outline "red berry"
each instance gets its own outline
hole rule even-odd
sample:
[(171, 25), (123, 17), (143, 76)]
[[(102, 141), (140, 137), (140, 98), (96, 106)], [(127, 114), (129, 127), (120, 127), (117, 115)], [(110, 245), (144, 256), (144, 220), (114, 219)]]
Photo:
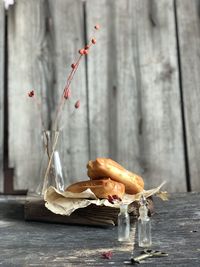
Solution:
[(100, 28), (100, 25), (98, 24), (96, 24), (94, 28), (97, 30), (101, 29)]
[(112, 196), (110, 195), (108, 195), (108, 198), (107, 198), (110, 203), (113, 204), (114, 204), (114, 200)]
[(33, 90), (29, 92), (28, 95), (29, 97), (33, 97), (34, 95), (34, 90)]
[(65, 99), (69, 99), (71, 95), (71, 91), (70, 88), (66, 88), (68, 89), (65, 89), (64, 96)]
[(121, 198), (117, 195), (112, 195), (113, 199), (116, 200), (121, 201)]
[(95, 44), (97, 43), (95, 42), (97, 42), (95, 38), (92, 38), (92, 43)]
[(79, 100), (77, 101), (76, 101), (75, 105), (74, 105), (77, 110), (80, 106), (80, 100)]
[(86, 55), (89, 53), (89, 49), (85, 49), (84, 52), (85, 56)]
[(85, 46), (85, 50), (89, 49), (89, 47), (91, 46), (87, 45)]
[(84, 55), (85, 51), (85, 49), (80, 49), (79, 52), (81, 55)]
[(71, 68), (74, 69), (75, 69), (76, 65), (77, 64), (72, 63), (74, 64), (71, 64)]

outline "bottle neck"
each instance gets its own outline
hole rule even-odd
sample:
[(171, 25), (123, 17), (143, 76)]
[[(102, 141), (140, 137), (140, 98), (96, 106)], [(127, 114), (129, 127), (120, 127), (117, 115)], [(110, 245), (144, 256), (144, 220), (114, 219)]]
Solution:
[(120, 213), (127, 213), (128, 211), (128, 205), (126, 204), (121, 204), (120, 207)]

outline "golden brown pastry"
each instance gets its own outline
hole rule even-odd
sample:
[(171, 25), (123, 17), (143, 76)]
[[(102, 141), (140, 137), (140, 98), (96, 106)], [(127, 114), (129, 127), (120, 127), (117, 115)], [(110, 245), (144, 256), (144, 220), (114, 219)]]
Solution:
[(111, 179), (107, 178), (106, 179), (92, 180), (84, 181), (75, 183), (66, 188), (65, 191), (69, 191), (75, 193), (80, 193), (84, 191), (89, 188), (95, 194), (97, 198), (108, 198), (109, 194), (111, 196), (116, 195), (120, 198), (122, 198), (125, 192), (125, 186), (122, 184), (118, 182), (112, 181)]
[(143, 179), (139, 176), (131, 172), (130, 172), (121, 166), (121, 165), (114, 161), (110, 159), (104, 158), (98, 158), (94, 161), (90, 161), (87, 165), (88, 172), (88, 176), (93, 180), (100, 179), (103, 177), (109, 177), (113, 180), (121, 183), (125, 185), (125, 192), (129, 194), (135, 194), (141, 192), (144, 188), (144, 184)]

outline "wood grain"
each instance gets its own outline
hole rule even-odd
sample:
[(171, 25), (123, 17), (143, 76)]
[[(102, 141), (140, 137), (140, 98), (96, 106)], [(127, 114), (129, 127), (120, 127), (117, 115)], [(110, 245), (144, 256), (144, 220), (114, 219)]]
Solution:
[[(55, 117), (55, 111), (69, 72), (71, 64), (78, 55), (78, 50), (84, 45), (83, 22), (83, 6), (81, 1), (45, 1), (33, 0), (29, 1), (19, 0), (9, 14), (9, 107), (10, 121), (9, 128), (10, 132), (9, 141), (10, 148), (9, 152), (10, 158), (10, 166), (15, 167), (15, 188), (32, 188), (40, 181), (38, 177), (41, 159), (41, 133), (40, 112), (32, 99), (27, 97), (28, 90), (34, 88), (39, 99), (42, 99), (42, 107), (41, 109), (46, 128), (49, 129)], [(88, 151), (87, 104), (85, 74), (85, 64), (83, 60), (75, 78), (71, 89), (73, 90), (72, 97), (65, 107), (63, 114), (61, 127), (63, 130), (60, 139), (59, 150), (61, 154), (61, 159), (68, 182), (84, 179), (86, 175), (86, 164), (89, 158)], [(81, 106), (79, 110), (75, 110), (74, 104), (77, 99), (81, 99)]]
[(173, 0), (151, 1), (142, 0), (128, 1), (100, 1), (88, 0), (86, 4), (87, 22), (87, 29), (91, 25), (98, 23), (102, 26), (99, 33), (95, 56), (88, 59), (89, 122), (91, 158), (102, 157), (110, 157), (116, 160), (127, 168), (143, 176), (147, 188), (157, 185), (164, 180), (168, 182), (166, 186), (168, 191), (186, 191), (186, 181), (184, 155), (179, 80), (177, 60), (176, 33)]
[(191, 187), (192, 190), (196, 191), (200, 191), (200, 181), (199, 177), (200, 171), (200, 166), (199, 162), (200, 154), (200, 137), (199, 133), (200, 129), (200, 116), (199, 118), (200, 110), (199, 100), (200, 98), (200, 54), (200, 17), (199, 13), (200, 9), (200, 0), (195, 0), (189, 1), (185, 0), (181, 1), (177, 0), (176, 3), (177, 14), (178, 34), (180, 53), (181, 75), (182, 82), (183, 104), (185, 117), (185, 121), (187, 142), (188, 157), (189, 163), (189, 168)]
[[(61, 122), (61, 128), (63, 128), (62, 140), (62, 144), (60, 148), (64, 171), (67, 177), (66, 182), (67, 184), (86, 179), (86, 165), (89, 159), (88, 136), (87, 100), (85, 60), (83, 58), (71, 86), (72, 95), (68, 103), (66, 103)], [(78, 0), (70, 0), (64, 1), (60, 0), (56, 1), (51, 0), (50, 3), (50, 10), (52, 18), (53, 28), (54, 52), (55, 79), (54, 86), (54, 90), (56, 93), (57, 102), (65, 85), (66, 79), (68, 74), (71, 70), (71, 64), (75, 62), (79, 56), (78, 52), (80, 48), (85, 47), (84, 33), (83, 2)], [(80, 100), (80, 108), (75, 110), (74, 105), (77, 100)]]
[[(32, 265), (43, 266), (57, 266), (61, 267), (68, 266), (116, 266), (125, 266), (124, 261), (128, 261), (132, 254), (133, 244), (129, 245), (123, 243), (117, 242), (117, 227), (111, 227), (105, 228), (57, 224), (29, 222), (24, 221), (24, 200), (21, 198), (13, 198), (9, 197), (0, 197), (0, 227), (1, 231), (0, 254), (0, 262), (2, 266), (28, 266)], [(174, 266), (184, 267), (189, 266), (199, 267), (200, 263), (200, 249), (199, 244), (200, 236), (199, 225), (200, 215), (199, 211), (200, 193), (185, 193), (180, 194), (172, 194), (169, 201), (164, 202), (157, 199), (154, 200), (156, 213), (152, 218), (152, 238), (153, 244), (152, 249), (162, 250), (170, 255), (168, 257), (152, 258), (147, 259), (142, 263), (144, 266), (153, 267), (157, 266), (161, 267)], [(102, 259), (101, 254), (106, 251), (112, 251), (113, 255), (111, 260)], [(137, 246), (137, 239), (133, 255), (139, 255), (142, 249)]]
[(3, 190), (3, 181), (4, 177), (3, 172), (3, 166), (4, 154), (3, 156), (4, 149), (3, 145), (4, 127), (4, 62), (5, 36), (5, 19), (4, 4), (3, 0), (0, 0), (0, 192), (4, 191)]
[[(93, 26), (98, 22), (102, 27), (97, 33), (97, 43), (88, 56), (81, 64), (71, 88), (73, 96), (65, 106), (60, 126), (63, 130), (58, 144), (67, 184), (86, 179), (86, 162), (97, 157), (111, 157), (128, 169), (144, 177), (146, 188), (155, 187), (164, 180), (168, 181), (165, 188), (169, 191), (186, 191), (185, 154), (183, 136), (183, 127), (181, 110), (182, 92), (186, 132), (186, 141), (192, 190), (200, 190), (198, 159), (199, 155), (199, 87), (199, 45), (200, 41), (199, 20), (200, 0), (192, 0), (190, 4), (185, 0), (131, 0), (88, 0), (84, 3), (79, 0), (48, 0), (18, 0), (8, 13), (8, 56), (9, 124), (9, 163), (15, 170), (15, 189), (29, 189), (38, 184), (42, 149), (40, 134), (42, 130), (39, 111), (33, 100), (27, 97), (27, 92), (33, 88), (42, 100), (42, 115), (47, 129), (51, 127), (59, 97), (64, 87), (71, 65), (78, 55), (78, 50), (85, 45), (85, 35), (91, 38)], [(0, 127), (0, 192), (3, 187), (2, 163), (3, 127)], [(0, 81), (0, 122), (3, 126), (3, 101), (3, 77)], [(3, 47), (4, 25), (2, 21), (0, 35), (0, 56), (3, 56)], [(80, 98), (81, 106), (79, 110), (74, 110), (74, 104)], [(3, 73), (3, 60), (0, 61), (0, 77)], [(178, 52), (180, 48), (180, 70), (178, 64)], [(4, 12), (2, 0), (1, 1), (0, 13)], [(180, 71), (181, 85), (179, 81), (179, 70)], [(175, 20), (177, 10), (177, 25)], [(0, 20), (5, 19), (2, 14)]]
[[(42, 148), (41, 135), (42, 129), (40, 115), (44, 116), (44, 120), (47, 126), (50, 121), (47, 102), (50, 101), (53, 91), (52, 84), (53, 66), (51, 54), (52, 50), (48, 40), (50, 35), (46, 27), (46, 21), (48, 17), (45, 1), (32, 1), (19, 0), (8, 13), (8, 47), (9, 59), (8, 63), (9, 67), (9, 160), (10, 166), (15, 168), (14, 185), (15, 189), (29, 189), (39, 182), (39, 170), (42, 154)], [(41, 98), (44, 103), (41, 112), (38, 108), (34, 99), (28, 97), (28, 92), (34, 88), (38, 102)]]

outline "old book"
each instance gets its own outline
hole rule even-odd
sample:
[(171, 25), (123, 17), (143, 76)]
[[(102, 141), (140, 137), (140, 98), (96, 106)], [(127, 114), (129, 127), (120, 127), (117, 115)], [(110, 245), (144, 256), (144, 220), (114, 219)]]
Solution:
[[(84, 208), (80, 208), (75, 211), (69, 216), (64, 216), (55, 214), (46, 208), (45, 205), (44, 200), (35, 198), (29, 198), (25, 203), (25, 208), (24, 212), (25, 220), (30, 221), (38, 221), (49, 222), (69, 224), (87, 225), (102, 226), (106, 226), (117, 225), (117, 217), (120, 209), (104, 206), (97, 206), (92, 204)], [(132, 224), (137, 220), (138, 214), (138, 203), (134, 201), (129, 207), (129, 213)], [(148, 202), (149, 213), (152, 214), (153, 212), (153, 201), (149, 197)]]

